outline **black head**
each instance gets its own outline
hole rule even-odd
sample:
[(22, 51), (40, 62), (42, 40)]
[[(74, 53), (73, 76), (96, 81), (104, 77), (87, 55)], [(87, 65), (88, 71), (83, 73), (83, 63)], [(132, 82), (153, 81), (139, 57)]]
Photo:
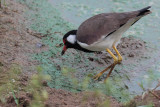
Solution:
[(68, 48), (74, 48), (76, 43), (77, 42), (76, 37), (77, 30), (73, 30), (68, 32), (64, 35), (63, 40), (64, 45), (63, 49), (61, 53), (62, 56)]

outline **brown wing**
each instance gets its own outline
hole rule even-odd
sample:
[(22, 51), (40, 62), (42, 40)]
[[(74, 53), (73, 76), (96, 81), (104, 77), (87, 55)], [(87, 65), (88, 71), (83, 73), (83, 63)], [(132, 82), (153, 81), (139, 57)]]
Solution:
[(146, 12), (148, 8), (150, 8), (151, 7), (146, 7), (146, 8), (136, 11), (131, 12), (117, 13), (103, 13), (92, 17), (83, 22), (78, 29), (77, 34), (77, 40), (80, 42), (85, 43), (89, 45), (95, 42), (101, 38), (102, 36), (106, 35), (106, 36), (117, 30), (126, 23), (127, 23), (128, 20), (136, 17), (141, 15), (141, 13), (143, 13), (142, 15), (145, 15), (145, 10)]

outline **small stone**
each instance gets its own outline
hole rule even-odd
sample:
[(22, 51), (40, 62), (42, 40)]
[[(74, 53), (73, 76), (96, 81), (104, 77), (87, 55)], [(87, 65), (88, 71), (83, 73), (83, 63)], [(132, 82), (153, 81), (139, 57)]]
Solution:
[(42, 44), (40, 43), (37, 43), (36, 46), (38, 48), (40, 48), (45, 45)]
[(131, 54), (130, 52), (129, 57), (134, 57), (135, 56), (132, 52)]
[(0, 66), (3, 66), (2, 62), (0, 62)]
[(126, 48), (127, 46), (128, 45), (122, 44), (122, 48)]
[(47, 86), (46, 87), (48, 86), (47, 81), (42, 81), (43, 86)]
[(26, 96), (32, 99), (33, 98), (33, 94), (32, 94), (28, 92), (27, 91)]
[(62, 103), (65, 105), (67, 105), (67, 103), (65, 102)]
[(139, 48), (143, 45), (138, 44), (140, 45), (136, 45), (136, 48)]
[(94, 61), (94, 59), (90, 57), (88, 58), (90, 61)]

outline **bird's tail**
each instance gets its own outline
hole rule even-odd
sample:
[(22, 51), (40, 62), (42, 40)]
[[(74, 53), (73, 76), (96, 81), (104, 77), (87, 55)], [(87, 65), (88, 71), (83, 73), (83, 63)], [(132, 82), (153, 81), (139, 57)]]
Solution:
[(142, 16), (152, 13), (149, 9), (151, 8), (151, 6), (147, 6), (149, 7), (146, 7), (142, 9), (138, 10), (139, 12), (138, 16)]

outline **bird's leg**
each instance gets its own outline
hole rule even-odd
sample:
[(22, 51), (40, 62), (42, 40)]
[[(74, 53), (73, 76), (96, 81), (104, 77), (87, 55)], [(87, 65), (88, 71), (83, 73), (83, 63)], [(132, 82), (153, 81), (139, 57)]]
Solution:
[(114, 64), (110, 70), (105, 80), (103, 81), (107, 82), (106, 81), (110, 75), (116, 64), (121, 62), (122, 61), (122, 57), (119, 52), (115, 46), (116, 45), (113, 45), (113, 49), (114, 49), (118, 56), (118, 61), (114, 63)]
[(112, 64), (105, 69), (99, 73), (95, 76), (94, 77), (95, 81), (96, 80), (105, 72), (113, 66), (115, 64)]
[(118, 59), (107, 47), (106, 51), (113, 57), (114, 61), (113, 65), (114, 64), (117, 64), (118, 60)]
[(118, 62), (119, 64), (122, 60), (123, 59), (119, 52), (115, 46), (116, 45), (113, 45), (113, 49), (114, 49), (118, 56)]
[(110, 72), (109, 73), (110, 76), (111, 72), (116, 64), (117, 64), (118, 60), (118, 59), (107, 47), (106, 51), (113, 57), (114, 61), (114, 63), (109, 66), (101, 72), (97, 74), (94, 78), (96, 80), (106, 71), (111, 68)]
[(108, 74), (107, 75), (106, 79), (103, 81), (106, 82), (106, 81), (109, 77), (116, 64), (113, 64), (113, 65)]

